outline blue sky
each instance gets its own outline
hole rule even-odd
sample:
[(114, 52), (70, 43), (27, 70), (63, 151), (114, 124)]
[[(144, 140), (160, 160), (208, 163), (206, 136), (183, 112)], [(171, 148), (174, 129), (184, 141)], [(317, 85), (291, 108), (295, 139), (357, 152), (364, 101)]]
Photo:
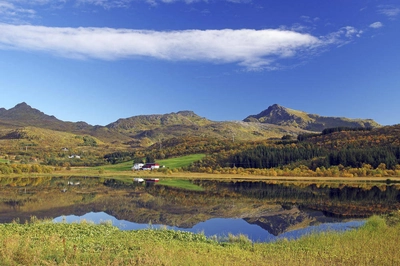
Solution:
[(0, 106), (8, 109), (22, 102), (64, 121), (84, 121), (90, 124), (106, 125), (119, 119), (144, 114), (161, 114), (189, 110), (214, 121), (241, 120), (249, 115), (256, 114), (276, 103), (289, 108), (326, 116), (340, 116), (352, 118), (371, 118), (384, 125), (400, 124), (400, 1), (383, 0), (281, 0), (277, 1), (239, 0), (0, 0)]

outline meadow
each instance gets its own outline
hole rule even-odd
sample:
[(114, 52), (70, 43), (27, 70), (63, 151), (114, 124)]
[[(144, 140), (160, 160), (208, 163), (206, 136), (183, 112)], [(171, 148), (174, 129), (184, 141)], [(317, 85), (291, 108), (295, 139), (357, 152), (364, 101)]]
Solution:
[[(167, 159), (160, 160), (156, 160), (156, 163), (160, 164), (160, 166), (164, 166), (169, 169), (173, 169), (185, 167), (189, 166), (189, 165), (195, 161), (201, 160), (206, 155), (204, 154), (193, 154), (191, 155), (181, 156), (179, 157)], [(118, 163), (120, 164), (107, 165), (95, 168), (98, 169), (102, 169), (105, 171), (114, 171), (118, 172), (125, 171), (131, 171), (131, 167), (133, 166), (133, 161), (126, 161), (128, 162)]]
[(359, 229), (343, 232), (331, 232), (312, 234), (296, 240), (283, 240), (271, 243), (252, 243), (244, 236), (228, 236), (224, 239), (207, 239), (204, 235), (160, 229), (150, 229), (131, 231), (121, 231), (107, 223), (96, 225), (86, 222), (68, 224), (64, 223), (54, 223), (50, 221), (38, 221), (33, 218), (30, 223), (22, 224), (13, 223), (7, 224), (0, 224), (0, 259), (1, 265), (396, 265), (400, 264), (400, 254), (398, 250), (398, 239), (400, 239), (400, 211), (385, 218), (377, 216), (370, 217), (365, 225)]

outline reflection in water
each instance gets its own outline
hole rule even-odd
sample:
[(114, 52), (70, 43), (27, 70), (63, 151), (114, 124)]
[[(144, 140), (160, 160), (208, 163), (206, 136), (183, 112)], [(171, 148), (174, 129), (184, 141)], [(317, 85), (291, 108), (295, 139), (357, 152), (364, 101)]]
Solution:
[(103, 216), (103, 220), (112, 220), (113, 224), (127, 230), (136, 226), (147, 228), (150, 223), (154, 225), (165, 225), (172, 229), (187, 230), (194, 232), (203, 232), (208, 235), (246, 234), (254, 240), (266, 241), (282, 237), (290, 238), (312, 229), (323, 230), (328, 225), (335, 230), (360, 225), (354, 218), (363, 219), (373, 214), (386, 213), (400, 208), (400, 198), (399, 185), (380, 183), (357, 183), (344, 185), (337, 183), (286, 182), (236, 181), (229, 182), (200, 180), (193, 182), (205, 189), (201, 192), (190, 191), (158, 185), (145, 186), (132, 183), (127, 185), (113, 179), (87, 178), (38, 178), (1, 178), (0, 183), (1, 194), (0, 201), (0, 222), (9, 222), (16, 220), (24, 222), (34, 216), (40, 219), (47, 218), (64, 217), (68, 220), (83, 216), (88, 220), (96, 221), (98, 215)]
[(122, 230), (137, 230), (153, 228), (154, 229), (168, 229), (192, 232), (195, 233), (203, 233), (205, 236), (210, 237), (216, 236), (218, 239), (222, 239), (230, 234), (237, 235), (241, 234), (245, 235), (254, 242), (268, 242), (275, 241), (279, 239), (296, 239), (300, 237), (314, 232), (337, 231), (343, 231), (359, 227), (364, 224), (364, 221), (353, 221), (337, 223), (327, 223), (295, 230), (284, 233), (278, 236), (271, 234), (259, 226), (247, 223), (244, 219), (226, 218), (214, 218), (197, 224), (191, 228), (181, 228), (173, 226), (167, 226), (156, 224), (143, 224), (131, 222), (123, 220), (119, 220), (112, 216), (104, 212), (99, 212), (97, 213), (91, 212), (81, 216), (76, 216), (74, 215), (58, 217), (53, 220), (55, 222), (67, 222), (69, 223), (87, 221), (97, 224), (108, 222)]

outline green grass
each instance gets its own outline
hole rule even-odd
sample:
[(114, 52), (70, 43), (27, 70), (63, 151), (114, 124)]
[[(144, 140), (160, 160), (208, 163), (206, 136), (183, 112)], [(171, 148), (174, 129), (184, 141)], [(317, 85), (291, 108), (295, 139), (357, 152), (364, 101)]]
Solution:
[(0, 163), (9, 163), (9, 160), (7, 159), (0, 159)]
[(367, 221), (366, 225), (358, 229), (345, 232), (330, 232), (318, 234), (312, 234), (293, 241), (283, 240), (271, 243), (252, 243), (243, 236), (233, 237), (228, 238), (228, 242), (219, 242), (208, 239), (202, 234), (165, 230), (156, 230), (148, 229), (144, 230), (122, 231), (108, 224), (96, 225), (85, 222), (79, 224), (75, 223), (70, 224), (34, 221), (26, 224), (0, 224), (0, 265), (7, 265), (150, 265), (400, 265), (400, 252), (398, 252), (398, 239), (400, 239), (400, 224), (389, 226), (383, 218), (375, 216)]
[(95, 169), (103, 169), (107, 171), (114, 171), (118, 172), (125, 171), (131, 171), (132, 166), (133, 168), (133, 162), (131, 161), (127, 161), (129, 162), (118, 163), (120, 164), (107, 165), (99, 167), (92, 167)]
[(197, 191), (203, 191), (205, 190), (201, 187), (192, 183), (188, 180), (169, 179), (160, 179), (159, 183), (158, 184), (162, 185), (175, 187), (177, 188), (181, 188), (186, 190)]
[[(171, 169), (189, 166), (189, 165), (195, 161), (201, 160), (201, 159), (205, 157), (205, 154), (192, 154), (194, 155), (189, 155), (175, 158), (160, 160), (156, 160), (157, 163)], [(127, 162), (111, 165), (107, 165), (99, 167), (94, 167), (92, 168), (96, 170), (103, 169), (107, 171), (114, 171), (118, 172), (125, 171), (131, 171), (131, 167), (133, 166), (133, 161), (129, 161)]]
[(188, 155), (175, 158), (166, 159), (162, 160), (157, 160), (155, 161), (161, 165), (165, 165), (165, 167), (167, 167), (171, 169), (188, 166), (192, 163), (196, 161), (200, 160), (206, 156), (205, 154), (191, 154), (193, 155)]

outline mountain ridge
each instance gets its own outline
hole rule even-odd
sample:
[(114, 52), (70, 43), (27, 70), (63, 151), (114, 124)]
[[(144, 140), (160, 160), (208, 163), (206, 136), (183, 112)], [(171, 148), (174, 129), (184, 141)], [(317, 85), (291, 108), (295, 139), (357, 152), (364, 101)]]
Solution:
[(239, 140), (258, 140), (272, 138), (280, 138), (285, 135), (295, 137), (299, 134), (320, 131), (326, 128), (343, 126), (354, 127), (375, 127), (380, 125), (372, 120), (355, 120), (345, 118), (325, 117), (314, 115), (280, 106), (276, 104), (271, 106), (257, 115), (252, 115), (241, 121), (213, 121), (187, 110), (165, 114), (143, 115), (121, 118), (105, 126), (93, 126), (85, 122), (66, 122), (58, 119), (54, 116), (49, 116), (23, 102), (8, 110), (0, 107), (0, 128), (4, 131), (0, 133), (0, 137), (9, 136), (11, 131), (21, 127), (34, 127), (72, 133), (80, 135), (90, 135), (108, 143), (117, 143), (134, 147), (138, 145), (145, 146), (170, 138), (187, 136)]
[(274, 104), (256, 115), (251, 115), (242, 120), (245, 122), (254, 122), (265, 123), (298, 127), (305, 130), (316, 131), (321, 131), (327, 128), (340, 127), (364, 127), (369, 128), (376, 127), (380, 127), (381, 125), (371, 119), (351, 119), (344, 117), (335, 117), (321, 116), (316, 114), (312, 114), (284, 107), (277, 104)]
[[(256, 115), (248, 115), (245, 119), (236, 121), (266, 123), (280, 125), (285, 125), (285, 121), (290, 122), (293, 120), (301, 122), (306, 122), (317, 119), (341, 119), (347, 122), (364, 122), (372, 127), (382, 126), (372, 119), (359, 119), (361, 118), (352, 119), (344, 117), (322, 116), (315, 114), (306, 113), (306, 112), (284, 107), (278, 104), (274, 104)], [(33, 108), (25, 102), (22, 102), (9, 109), (0, 108), (0, 120), (19, 120), (21, 121), (34, 120), (38, 121), (45, 120), (76, 124), (81, 127), (85, 126), (96, 127), (104, 127), (98, 125), (94, 126), (84, 121), (70, 122), (57, 119), (54, 115), (48, 115), (37, 109)], [(117, 125), (127, 121), (132, 121), (140, 119), (140, 118), (148, 120), (161, 120), (163, 125), (173, 115), (185, 117), (189, 117), (193, 119), (211, 122), (215, 122), (204, 117), (201, 117), (192, 111), (188, 110), (177, 111), (165, 114), (155, 114), (131, 116), (127, 118), (121, 118), (104, 126), (108, 128), (113, 128), (118, 127)], [(234, 122), (237, 120), (229, 121), (229, 122)]]

